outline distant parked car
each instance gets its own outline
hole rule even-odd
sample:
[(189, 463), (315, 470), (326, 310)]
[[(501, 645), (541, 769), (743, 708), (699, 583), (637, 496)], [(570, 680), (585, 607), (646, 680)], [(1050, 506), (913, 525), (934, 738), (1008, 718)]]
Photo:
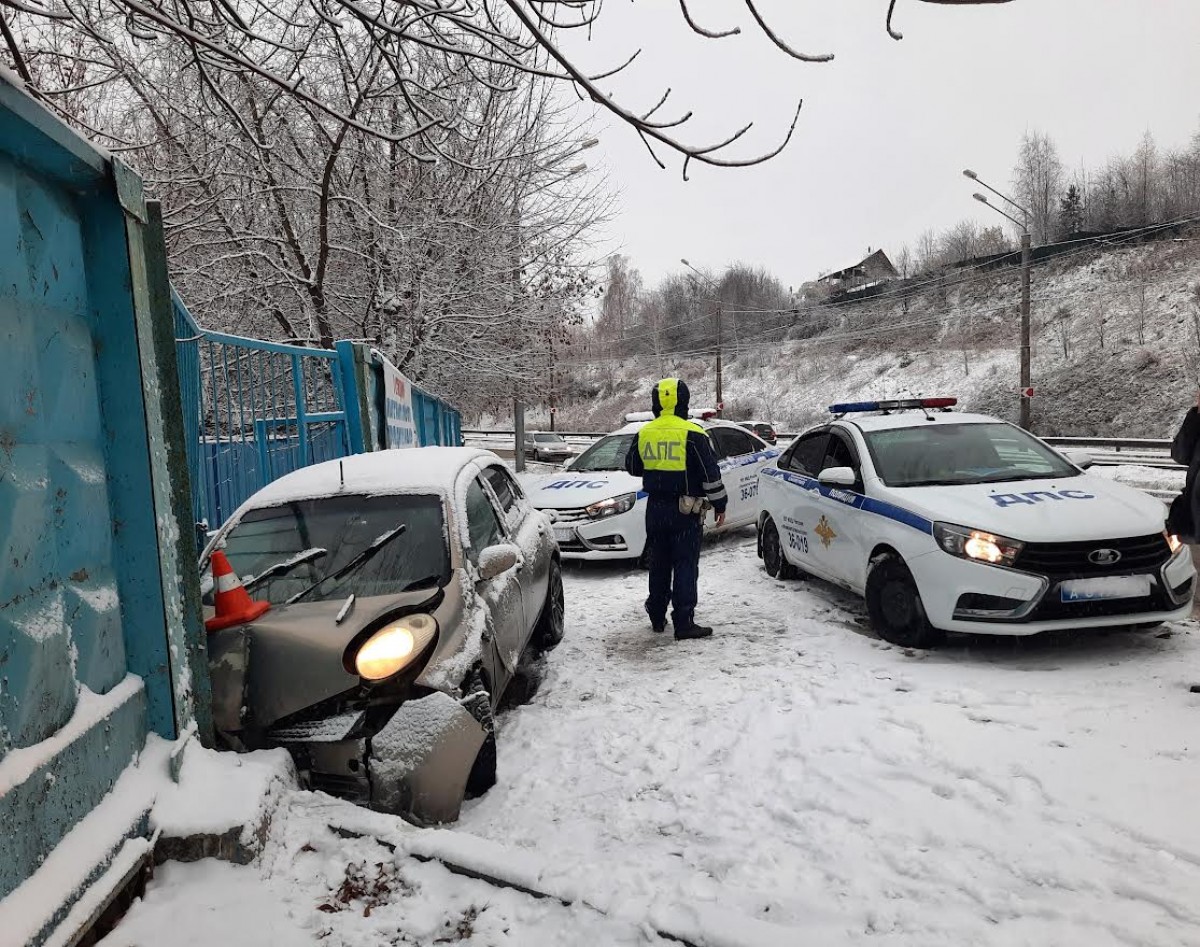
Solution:
[(738, 423), (743, 427), (751, 431), (767, 443), (773, 445), (777, 443), (777, 434), (772, 424), (768, 422), (752, 421), (744, 421)]
[(552, 432), (531, 432), (525, 434), (524, 443), (524, 452), (527, 459), (550, 463), (560, 463), (574, 456), (574, 452), (561, 436)]
[(272, 608), (254, 621), (208, 634), (214, 721), (222, 743), (235, 750), (286, 746), (308, 786), (426, 823), (455, 820), (465, 792), (480, 793), (495, 782), (496, 750), (493, 713), (525, 652), (552, 649), (564, 635), (564, 599), (558, 551), (545, 516), (531, 507), (514, 478), (494, 454), (480, 449), (427, 447), (365, 454), (316, 465), (285, 476), (253, 495), (219, 531), (203, 554), (202, 568), (220, 548), (252, 597), (271, 602)]

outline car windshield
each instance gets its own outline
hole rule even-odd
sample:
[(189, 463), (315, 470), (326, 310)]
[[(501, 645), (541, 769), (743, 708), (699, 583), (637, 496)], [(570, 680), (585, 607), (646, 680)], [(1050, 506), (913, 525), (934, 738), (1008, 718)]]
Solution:
[(1016, 427), (1002, 423), (944, 424), (864, 432), (878, 474), (889, 487), (956, 485), (1070, 477), (1079, 475), (1079, 471), (1033, 437)]
[[(317, 583), (322, 583), (303, 598), (306, 602), (343, 599), (352, 592), (360, 597), (394, 594), (426, 584), (431, 586), (445, 581), (449, 574), (449, 556), (441, 499), (434, 496), (341, 496), (302, 501), (248, 512), (226, 537), (224, 549), (237, 576), (261, 576), (278, 564), (299, 560), (294, 566), (264, 577), (253, 591), (254, 596), (279, 605)], [(321, 581), (343, 569), (377, 540), (403, 524), (404, 530), (340, 578)], [(308, 551), (324, 549), (328, 554), (304, 556)]]
[(537, 443), (546, 444), (554, 444), (556, 445), (565, 443), (562, 437), (556, 434), (538, 434), (534, 436)]
[(616, 471), (625, 469), (625, 457), (636, 435), (630, 433), (606, 436), (597, 442), (580, 456), (569, 468), (573, 471)]

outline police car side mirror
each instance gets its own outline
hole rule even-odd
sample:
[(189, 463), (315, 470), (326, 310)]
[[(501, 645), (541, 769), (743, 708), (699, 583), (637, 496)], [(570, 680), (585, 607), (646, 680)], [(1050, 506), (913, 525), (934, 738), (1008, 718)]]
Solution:
[(1083, 470), (1085, 470), (1095, 465), (1095, 460), (1091, 453), (1085, 450), (1075, 449), (1067, 449), (1062, 452), (1064, 457), (1071, 463)]
[(821, 484), (833, 486), (853, 486), (858, 480), (852, 468), (843, 466), (828, 468), (820, 472), (818, 479)]

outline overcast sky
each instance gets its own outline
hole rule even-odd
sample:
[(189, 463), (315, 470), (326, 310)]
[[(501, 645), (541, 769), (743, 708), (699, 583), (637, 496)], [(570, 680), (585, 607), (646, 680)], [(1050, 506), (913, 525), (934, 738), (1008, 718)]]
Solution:
[(640, 45), (644, 51), (626, 73), (604, 84), (632, 109), (647, 110), (669, 85), (674, 91), (660, 115), (694, 111), (689, 140), (707, 143), (754, 119), (755, 127), (737, 147), (740, 155), (770, 148), (782, 137), (799, 98), (805, 103), (792, 145), (764, 166), (733, 171), (693, 165), (689, 183), (681, 180), (679, 159), (660, 149), (669, 170), (658, 169), (633, 131), (604, 116), (595, 121), (602, 143), (586, 154), (589, 165), (604, 168), (620, 193), (620, 212), (608, 230), (612, 247), (628, 254), (650, 283), (678, 266), (680, 256), (707, 268), (739, 261), (765, 266), (790, 287), (858, 260), (869, 246), (893, 252), (928, 227), (944, 228), (967, 216), (990, 224), (1004, 221), (970, 199), (973, 189), (960, 173), (967, 166), (1003, 190), (1009, 185), (1020, 137), (1027, 128), (1050, 133), (1066, 166), (1096, 166), (1113, 154), (1131, 152), (1148, 129), (1163, 149), (1183, 145), (1200, 127), (1200, 0), (1016, 0), (1004, 5), (961, 8), (899, 0), (896, 23), (906, 38), (895, 42), (884, 31), (887, 0), (756, 0), (759, 8), (787, 42), (806, 52), (837, 54), (830, 64), (802, 64), (777, 51), (755, 27), (741, 0), (690, 0), (689, 9), (710, 30), (741, 25), (742, 35), (715, 41), (696, 38), (683, 23), (676, 0), (608, 0), (591, 42), (569, 41), (579, 60), (596, 71), (620, 61)]

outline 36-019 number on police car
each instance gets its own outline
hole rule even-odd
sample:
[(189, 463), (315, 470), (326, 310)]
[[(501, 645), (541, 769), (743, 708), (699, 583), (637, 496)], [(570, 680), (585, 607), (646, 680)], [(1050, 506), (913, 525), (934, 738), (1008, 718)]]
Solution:
[(788, 538), (788, 544), (791, 549), (799, 551), (808, 555), (809, 549), (808, 535), (800, 534), (789, 531), (787, 534)]

